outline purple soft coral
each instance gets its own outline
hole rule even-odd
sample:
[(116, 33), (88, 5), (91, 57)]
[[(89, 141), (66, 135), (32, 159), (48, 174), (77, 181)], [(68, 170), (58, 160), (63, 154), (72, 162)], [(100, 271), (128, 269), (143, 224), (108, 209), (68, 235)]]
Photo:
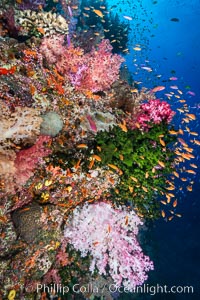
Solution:
[(96, 266), (99, 272), (99, 273), (106, 275), (108, 271), (109, 274), (113, 279), (116, 285), (120, 286), (122, 284), (131, 292), (137, 285), (141, 285), (147, 278), (146, 272), (153, 269), (153, 264), (148, 257), (144, 255), (140, 246), (137, 240), (138, 226), (142, 223), (140, 219), (135, 213), (134, 211), (128, 211), (124, 206), (114, 210), (111, 204), (102, 202), (95, 204), (86, 204), (81, 208), (76, 208), (73, 213), (73, 217), (68, 223), (65, 229), (65, 236), (69, 242), (73, 245), (75, 249), (80, 251), (83, 257), (89, 253), (93, 257), (90, 267), (90, 271), (94, 272)]

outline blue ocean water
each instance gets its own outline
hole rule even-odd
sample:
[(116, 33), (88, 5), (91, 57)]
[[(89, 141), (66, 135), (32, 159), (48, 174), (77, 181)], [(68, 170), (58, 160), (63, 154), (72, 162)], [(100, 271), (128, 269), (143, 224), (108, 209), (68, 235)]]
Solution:
[[(149, 88), (158, 85), (165, 85), (167, 88), (174, 83), (168, 80), (172, 76), (179, 78), (175, 83), (178, 87), (183, 93), (189, 107), (197, 116), (197, 120), (191, 129), (200, 133), (200, 44), (200, 0), (185, 1), (159, 0), (158, 1), (148, 0), (140, 1), (118, 1), (116, 11), (121, 15), (122, 21), (125, 16), (131, 16), (130, 25), (131, 27), (129, 49), (131, 54), (126, 55), (126, 62), (127, 66), (133, 75), (133, 79), (143, 82), (140, 84)], [(180, 194), (178, 201), (179, 203), (179, 211), (183, 217), (174, 219), (170, 223), (160, 220), (149, 226), (146, 236), (147, 252), (154, 261), (155, 270), (149, 274), (149, 278), (146, 284), (150, 286), (162, 285), (173, 286), (193, 286), (193, 293), (158, 293), (154, 295), (149, 293), (128, 295), (126, 294), (121, 295), (120, 299), (200, 299), (200, 244), (199, 240), (200, 234), (200, 196), (199, 173), (197, 170), (193, 192)], [(142, 71), (138, 72), (138, 66), (146, 66), (152, 68), (152, 72)], [(196, 159), (196, 163), (199, 167), (199, 157), (200, 153), (199, 149), (195, 149)], [(140, 52), (132, 50), (135, 45), (143, 48)], [(184, 137), (186, 142), (192, 137), (189, 135)], [(116, 4), (116, 1), (109, 1), (110, 6)], [(179, 126), (179, 117), (177, 114), (176, 125)], [(159, 95), (165, 99), (166, 97), (162, 91)], [(176, 107), (176, 103), (171, 102), (172, 107)], [(191, 90), (193, 95), (187, 92)]]

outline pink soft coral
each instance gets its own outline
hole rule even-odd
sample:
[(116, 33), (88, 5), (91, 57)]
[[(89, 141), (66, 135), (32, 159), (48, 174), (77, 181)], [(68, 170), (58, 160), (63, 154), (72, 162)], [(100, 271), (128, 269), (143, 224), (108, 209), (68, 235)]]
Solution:
[(66, 46), (64, 41), (64, 37), (60, 36), (56, 37), (52, 37), (44, 38), (40, 48), (40, 51), (49, 63), (55, 64), (58, 71), (68, 79), (77, 89), (82, 90), (90, 90), (93, 92), (102, 91), (110, 88), (113, 82), (119, 78), (119, 72), (120, 66), (124, 59), (120, 56), (116, 54), (112, 54), (112, 47), (109, 40), (102, 40), (97, 49), (93, 48), (91, 52), (84, 54), (84, 50), (79, 47), (75, 48), (72, 44), (68, 47)]
[(86, 59), (88, 67), (87, 71), (81, 82), (81, 86), (94, 92), (101, 91), (109, 89), (113, 82), (119, 78), (119, 72), (120, 66), (124, 59), (116, 54), (112, 55), (112, 47), (108, 39), (104, 40), (99, 44), (98, 51), (94, 49), (88, 54), (86, 54)]
[(159, 99), (152, 99), (145, 103), (141, 104), (140, 107), (140, 111), (136, 116), (132, 116), (128, 121), (128, 124), (131, 129), (135, 129), (137, 124), (139, 124), (141, 128), (147, 130), (151, 127), (151, 123), (158, 124), (159, 124), (164, 121), (164, 122), (169, 123), (172, 119), (175, 114), (175, 112), (171, 110), (170, 103), (169, 105), (166, 101), (162, 101)]
[(144, 255), (140, 246), (136, 238), (138, 233), (138, 226), (142, 223), (138, 216), (132, 211), (127, 211), (126, 207), (122, 207), (115, 209), (108, 203), (101, 202), (96, 204), (86, 204), (81, 208), (76, 208), (73, 213), (73, 218), (68, 223), (65, 229), (65, 236), (69, 242), (73, 245), (75, 249), (80, 251), (83, 257), (87, 255), (88, 253), (92, 255), (93, 259), (90, 266), (92, 273), (97, 268), (100, 274), (106, 274), (108, 272), (116, 284), (120, 286), (122, 284), (131, 291), (135, 286), (143, 284), (143, 283), (147, 278), (146, 272), (153, 269), (153, 264), (148, 257)]

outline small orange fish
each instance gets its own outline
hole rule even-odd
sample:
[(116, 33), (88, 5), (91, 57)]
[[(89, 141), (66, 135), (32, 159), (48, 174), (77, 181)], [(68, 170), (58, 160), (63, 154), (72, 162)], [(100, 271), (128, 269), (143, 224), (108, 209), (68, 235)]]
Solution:
[(100, 243), (97, 241), (93, 243), (93, 246), (96, 246)]
[(136, 89), (132, 89), (131, 92), (133, 93), (137, 93), (138, 91), (138, 89), (134, 88)]
[(195, 120), (196, 120), (196, 116), (193, 114), (185, 114), (190, 118), (188, 119)]
[(22, 212), (29, 211), (31, 209), (29, 208), (25, 208), (20, 210)]
[(142, 188), (147, 194), (148, 190), (146, 187), (142, 186)]
[(81, 148), (80, 149), (84, 148), (88, 148), (87, 144), (81, 144), (77, 145), (77, 148)]
[(141, 126), (140, 125), (137, 121), (135, 124), (135, 125), (139, 130)]
[(162, 209), (161, 214), (164, 219), (165, 217), (165, 213)]
[(192, 186), (187, 186), (187, 190), (190, 191), (192, 191), (192, 189), (193, 191)]
[(169, 133), (172, 135), (178, 135), (179, 132), (173, 130), (169, 130)]
[(175, 186), (173, 185), (170, 186), (165, 189), (170, 190), (174, 190), (175, 188)]
[(186, 142), (181, 138), (178, 138), (178, 140), (182, 145), (187, 147), (188, 146)]
[(122, 162), (124, 160), (124, 156), (120, 154), (119, 157)]
[(178, 178), (179, 178), (179, 174), (175, 171), (172, 173)]
[(118, 167), (112, 164), (109, 164), (107, 165), (113, 169), (117, 170), (118, 172), (119, 168)]
[(96, 155), (91, 156), (96, 160), (100, 162), (102, 160), (100, 156)]
[(173, 216), (171, 216), (167, 219), (170, 221), (175, 217)]
[(193, 164), (190, 164), (190, 166), (194, 168), (198, 168), (197, 165)]
[(165, 142), (161, 139), (160, 138), (160, 143), (164, 148), (166, 146)]
[(46, 297), (47, 295), (44, 291), (41, 296), (40, 300), (46, 300), (47, 298)]
[(39, 32), (43, 35), (45, 35), (45, 31), (42, 27), (38, 27), (37, 30)]
[(125, 120), (122, 124), (118, 124), (118, 126), (123, 130), (121, 131), (127, 132), (128, 131)]
[(186, 170), (185, 172), (192, 174), (196, 175), (195, 174), (197, 173), (193, 170)]
[(92, 158), (88, 167), (90, 169), (93, 167), (95, 160), (96, 159)]
[(35, 85), (34, 87), (31, 83), (30, 88), (30, 92), (32, 96), (34, 95), (36, 90)]
[(81, 159), (75, 164), (74, 168), (77, 169), (80, 167)]
[(169, 204), (171, 200), (171, 197), (168, 195), (166, 195), (167, 199), (167, 203)]
[(176, 207), (177, 205), (177, 201), (176, 199), (173, 203), (173, 207)]
[(165, 168), (165, 164), (162, 162), (158, 160), (158, 164), (162, 167)]
[(5, 216), (0, 216), (0, 222), (5, 223), (6, 223), (7, 219)]
[(103, 14), (100, 10), (94, 9), (93, 8), (93, 12), (100, 17), (103, 18), (104, 15)]
[(184, 110), (179, 108), (176, 109), (181, 113), (184, 113)]
[(182, 153), (182, 157), (188, 160), (192, 159), (190, 158), (194, 158), (196, 157), (190, 154), (184, 153)]
[(161, 200), (160, 202), (165, 205), (167, 205), (167, 203), (165, 201)]
[(195, 150), (192, 148), (184, 147), (185, 150), (191, 153)]
[(132, 176), (130, 178), (137, 183), (138, 181), (138, 179)]
[(119, 172), (120, 170), (118, 167), (112, 164), (108, 164), (109, 167)]
[(33, 50), (31, 50), (25, 49), (27, 50), (23, 50), (23, 52), (25, 55), (35, 57), (33, 58), (37, 57), (37, 52)]
[(128, 218), (129, 220), (128, 216), (126, 216), (125, 221), (125, 225), (127, 226), (129, 221)]
[(194, 144), (198, 145), (199, 147), (200, 145), (200, 141), (196, 140), (194, 140)]
[(101, 147), (97, 146), (97, 149), (100, 153), (102, 149), (101, 148)]
[(130, 186), (128, 187), (130, 192), (133, 193), (133, 187)]
[(174, 214), (178, 217), (182, 217), (182, 215), (180, 214)]
[(196, 136), (200, 135), (196, 132), (191, 132), (190, 130), (190, 134)]
[(181, 178), (180, 177), (181, 181), (186, 182), (187, 180), (187, 178)]
[(184, 135), (184, 133), (182, 129), (179, 129), (179, 134)]
[(111, 230), (111, 227), (109, 223), (108, 226), (108, 230), (107, 230), (110, 234)]

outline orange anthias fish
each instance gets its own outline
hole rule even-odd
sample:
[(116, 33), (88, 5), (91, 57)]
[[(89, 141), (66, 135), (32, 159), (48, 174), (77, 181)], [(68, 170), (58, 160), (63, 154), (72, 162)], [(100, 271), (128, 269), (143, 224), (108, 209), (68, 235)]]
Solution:
[(156, 87), (151, 90), (153, 93), (164, 90), (166, 88), (163, 86), (158, 86)]
[(78, 148), (82, 149), (81, 148), (85, 149), (83, 148), (88, 148), (87, 144), (81, 144), (77, 145), (77, 149)]
[(166, 146), (165, 142), (163, 142), (165, 141), (160, 138), (160, 143), (164, 148)]
[(95, 9), (92, 11), (100, 17), (103, 18), (104, 15), (103, 14), (100, 10)]
[(126, 126), (126, 122), (125, 121), (121, 124), (118, 124), (118, 126), (123, 130), (121, 131), (127, 132), (128, 130)]
[(190, 118), (188, 119), (195, 120), (196, 120), (196, 116), (193, 114), (187, 114), (189, 113), (185, 114)]
[(162, 209), (161, 214), (164, 219), (165, 217), (165, 213)]
[(100, 162), (101, 161), (101, 157), (97, 155), (93, 155), (92, 157), (96, 160)]

